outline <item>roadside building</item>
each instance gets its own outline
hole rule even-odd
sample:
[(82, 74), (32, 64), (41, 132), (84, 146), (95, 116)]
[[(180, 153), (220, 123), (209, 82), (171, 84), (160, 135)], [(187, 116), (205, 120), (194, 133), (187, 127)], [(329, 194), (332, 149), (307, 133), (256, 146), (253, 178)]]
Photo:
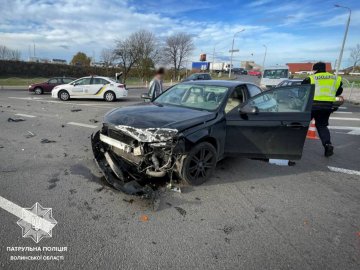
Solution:
[(256, 64), (254, 61), (241, 61), (241, 68), (242, 68), (246, 70), (261, 70), (261, 65)]
[[(317, 62), (305, 62), (303, 63), (289, 63), (285, 64), (289, 67), (289, 71), (293, 74), (302, 74), (300, 73), (308, 74), (312, 72), (312, 69), (313, 65)], [(332, 70), (332, 67), (330, 62), (326, 62), (326, 71), (329, 72)]]

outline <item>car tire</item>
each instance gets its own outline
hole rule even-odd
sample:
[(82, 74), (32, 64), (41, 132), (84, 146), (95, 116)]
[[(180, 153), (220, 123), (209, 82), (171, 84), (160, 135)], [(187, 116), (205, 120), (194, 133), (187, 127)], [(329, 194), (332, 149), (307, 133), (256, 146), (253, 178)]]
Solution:
[(70, 97), (69, 93), (65, 90), (61, 90), (59, 93), (59, 99), (63, 101), (66, 101), (70, 99)]
[(34, 93), (38, 95), (39, 95), (43, 94), (43, 89), (39, 87), (37, 87), (34, 89)]
[(200, 185), (207, 181), (211, 176), (216, 166), (217, 160), (217, 153), (215, 147), (211, 144), (207, 142), (202, 142), (193, 147), (192, 149), (183, 161), (180, 176), (185, 182), (191, 185)]
[(104, 98), (107, 102), (111, 102), (115, 101), (116, 97), (115, 93), (111, 91), (107, 91), (106, 93), (105, 91)]

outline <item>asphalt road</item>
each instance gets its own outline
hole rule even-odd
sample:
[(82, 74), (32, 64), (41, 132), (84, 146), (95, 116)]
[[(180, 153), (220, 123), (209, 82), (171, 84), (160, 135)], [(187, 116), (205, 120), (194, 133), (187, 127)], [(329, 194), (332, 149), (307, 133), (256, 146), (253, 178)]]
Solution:
[[(89, 136), (100, 127), (101, 118), (110, 108), (125, 106), (138, 102), (143, 89), (131, 89), (129, 99), (112, 103), (90, 100), (62, 102), (53, 99), (48, 95), (39, 96), (29, 95), (26, 91), (0, 90), (0, 196), (19, 206), (29, 208), (37, 202), (50, 209), (58, 224), (53, 229), (51, 238), (43, 239), (37, 244), (29, 238), (23, 238), (21, 229), (16, 223), (19, 218), (0, 208), (0, 269), (7, 269), (230, 269), (360, 269), (360, 175), (356, 175), (360, 169), (360, 108), (347, 104), (339, 112), (332, 115), (331, 125), (335, 154), (332, 158), (324, 158), (320, 140), (307, 140), (302, 160), (290, 167), (277, 166), (263, 162), (238, 158), (226, 159), (218, 164), (215, 174), (208, 183), (197, 187), (183, 186), (181, 194), (163, 189), (158, 210), (154, 212), (149, 203), (123, 194), (106, 185), (93, 160)], [(59, 261), (12, 261), (11, 256), (40, 255), (65, 256)], [(12, 251), (16, 247), (67, 247), (67, 252), (45, 251)], [(24, 118), (24, 122), (8, 122), (8, 118)], [(332, 172), (328, 166), (340, 168), (340, 172)], [(41, 143), (41, 139), (56, 141), (51, 143)], [(82, 111), (71, 112), (74, 108)]]

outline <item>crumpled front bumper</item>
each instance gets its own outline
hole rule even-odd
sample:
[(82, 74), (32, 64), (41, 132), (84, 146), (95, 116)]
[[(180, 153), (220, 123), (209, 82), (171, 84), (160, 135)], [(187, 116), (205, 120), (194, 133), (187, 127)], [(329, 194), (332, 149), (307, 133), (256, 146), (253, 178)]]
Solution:
[(131, 195), (141, 196), (145, 198), (152, 199), (155, 197), (155, 191), (152, 187), (147, 184), (147, 179), (142, 179), (140, 175), (140, 177), (136, 177), (131, 171), (130, 165), (126, 162), (120, 158), (116, 157), (111, 151), (106, 151), (107, 148), (104, 144), (100, 139), (100, 130), (94, 134), (92, 134), (91, 138), (92, 148), (95, 160), (98, 166), (104, 175), (107, 182), (116, 189), (125, 193)]

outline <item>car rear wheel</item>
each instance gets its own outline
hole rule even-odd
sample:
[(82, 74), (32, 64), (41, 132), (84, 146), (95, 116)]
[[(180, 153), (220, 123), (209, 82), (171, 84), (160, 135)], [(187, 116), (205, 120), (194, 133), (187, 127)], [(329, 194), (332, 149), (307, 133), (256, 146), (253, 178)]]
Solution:
[(43, 92), (42, 88), (38, 87), (37, 86), (34, 90), (34, 93), (38, 95), (44, 94), (43, 93)]
[(109, 102), (110, 102), (114, 101), (116, 97), (114, 93), (111, 91), (109, 91), (104, 94), (104, 99)]
[(59, 96), (60, 100), (65, 101), (69, 100), (70, 98), (70, 96), (68, 92), (64, 90), (62, 90), (59, 92)]
[(186, 182), (191, 185), (201, 185), (209, 179), (213, 172), (215, 168), (217, 160), (217, 156), (215, 147), (211, 144), (206, 142), (202, 142), (197, 145), (192, 149), (183, 162), (181, 173), (181, 178)]

